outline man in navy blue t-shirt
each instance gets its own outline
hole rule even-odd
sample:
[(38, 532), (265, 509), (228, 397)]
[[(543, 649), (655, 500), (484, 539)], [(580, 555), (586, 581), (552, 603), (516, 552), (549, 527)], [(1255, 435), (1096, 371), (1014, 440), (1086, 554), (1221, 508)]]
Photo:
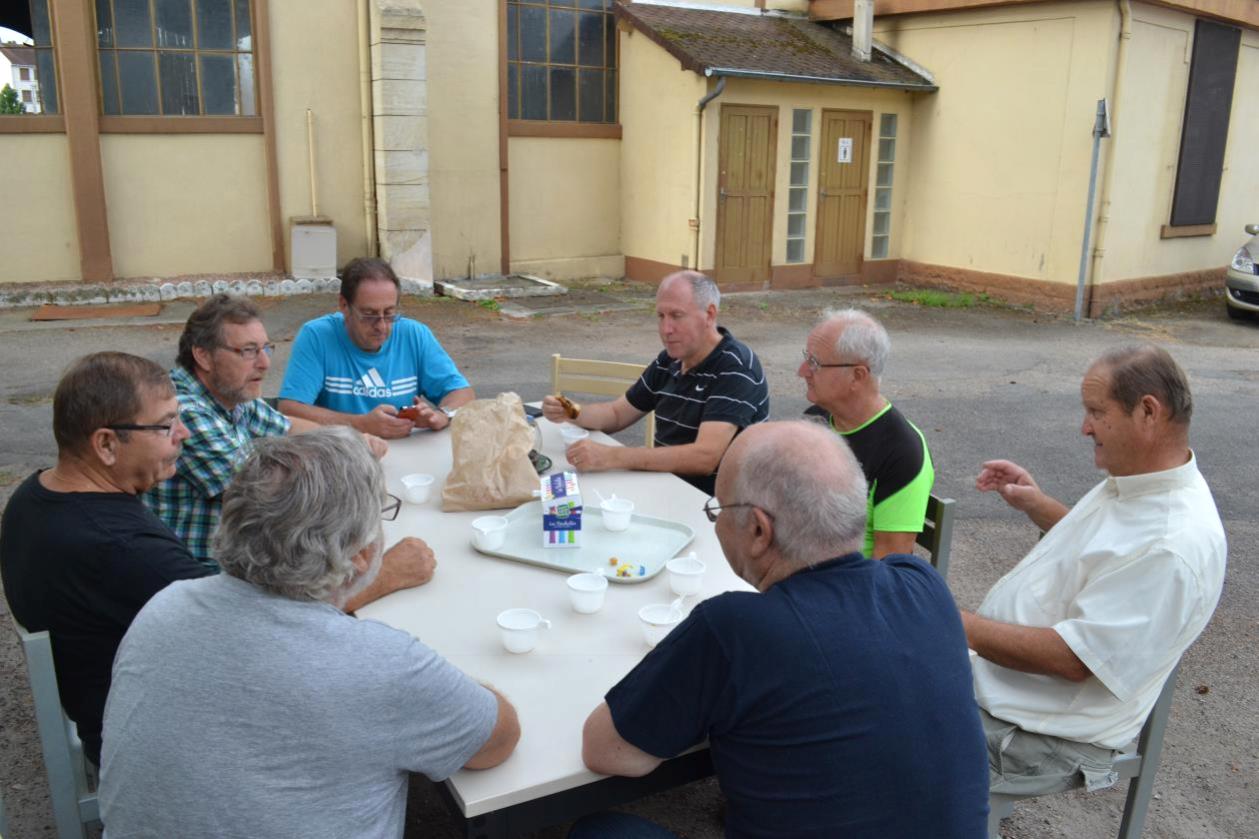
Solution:
[(797, 422), (761, 424), (748, 429), (731, 444), (718, 473), (715, 500), (706, 507), (730, 567), (758, 592), (730, 592), (705, 601), (608, 694), (584, 724), (583, 759), (593, 772), (642, 776), (665, 760), (707, 739), (720, 785), (727, 799), (726, 834), (732, 837), (983, 837), (988, 799), (987, 757), (960, 618), (946, 585), (928, 564), (910, 556), (892, 555), (877, 563), (860, 555), (866, 512), (866, 484), (859, 464), (842, 440), (819, 426)]

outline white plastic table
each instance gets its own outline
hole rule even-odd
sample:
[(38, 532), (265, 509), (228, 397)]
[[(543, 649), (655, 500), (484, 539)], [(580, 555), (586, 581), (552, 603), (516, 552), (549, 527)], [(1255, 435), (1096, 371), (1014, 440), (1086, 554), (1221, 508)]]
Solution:
[[(610, 583), (603, 609), (594, 615), (577, 614), (569, 604), (564, 573), (479, 554), (471, 545), (471, 521), (484, 512), (442, 513), (440, 493), (451, 464), (450, 433), (416, 432), (409, 439), (391, 442), (384, 464), (389, 491), (403, 498), (401, 476), (422, 471), (436, 476), (432, 497), (421, 506), (404, 502), (397, 521), (385, 524), (387, 545), (407, 535), (424, 539), (436, 553), (438, 564), (434, 579), (423, 587), (397, 592), (359, 610), (358, 617), (380, 621), (415, 635), (469, 675), (500, 690), (517, 707), (523, 735), (512, 757), (495, 769), (459, 772), (444, 783), (450, 799), (464, 818), (468, 837), (512, 836), (570, 819), (712, 774), (706, 748), (672, 759), (643, 779), (606, 778), (587, 771), (581, 760), (581, 727), (606, 692), (647, 653), (637, 615), (640, 606), (673, 600), (666, 571), (642, 583)], [(634, 500), (638, 513), (686, 523), (697, 533), (690, 547), (707, 565), (702, 594), (688, 599), (687, 606), (726, 590), (749, 590), (723, 559), (713, 528), (701, 511), (705, 495), (669, 473), (609, 472), (581, 475), (581, 493), (597, 504), (593, 489)], [(530, 654), (514, 655), (503, 650), (495, 620), (498, 612), (515, 606), (535, 609), (552, 622)], [(552, 471), (568, 468), (558, 427), (540, 418), (544, 451), (554, 462)], [(600, 442), (614, 442), (602, 434), (593, 435)]]

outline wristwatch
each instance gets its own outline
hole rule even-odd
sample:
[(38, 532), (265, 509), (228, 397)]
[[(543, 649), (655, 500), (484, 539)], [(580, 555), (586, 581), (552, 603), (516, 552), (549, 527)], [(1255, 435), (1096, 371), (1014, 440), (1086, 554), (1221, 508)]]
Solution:
[(454, 418), (456, 414), (458, 409), (452, 409), (439, 406), (438, 409), (450, 419)]

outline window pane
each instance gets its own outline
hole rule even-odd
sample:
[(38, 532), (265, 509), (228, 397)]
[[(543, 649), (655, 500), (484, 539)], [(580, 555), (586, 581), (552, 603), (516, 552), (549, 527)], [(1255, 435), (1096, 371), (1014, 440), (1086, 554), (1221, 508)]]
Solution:
[(512, 5), (508, 5), (507, 10), (507, 54), (508, 60), (518, 60), (519, 23), (517, 6)]
[(36, 46), (51, 46), (51, 37), (48, 13), (48, 0), (31, 0), (30, 9), (32, 20), (32, 38)]
[(606, 9), (608, 4), (607, 0), (578, 0), (577, 4), (580, 8), (598, 10)]
[(897, 133), (897, 123), (898, 115), (893, 113), (886, 113), (881, 115), (880, 128), (880, 137), (894, 138)]
[(587, 122), (605, 122), (604, 111), (604, 91), (605, 85), (604, 74), (603, 70), (581, 69), (579, 73), (579, 89), (580, 121)]
[(545, 67), (533, 65), (521, 65), (522, 79), (522, 109), (521, 118), (526, 119), (547, 120), (547, 71)]
[(882, 187), (892, 187), (892, 181), (893, 165), (890, 163), (880, 163), (877, 168), (876, 185)]
[(520, 118), (519, 72), (519, 65), (512, 63), (508, 63), (508, 119), (516, 119)]
[(102, 110), (105, 115), (121, 115), (121, 106), (119, 101), (115, 57), (115, 53), (111, 51), (101, 51), (99, 55), (100, 74), (102, 93)]
[(232, 55), (204, 54), (200, 56), (200, 70), (203, 113), (208, 114), (224, 114), (233, 115), (237, 113), (236, 100), (236, 80)]
[(123, 115), (158, 114), (154, 54), (150, 52), (123, 52), (117, 54), (121, 90), (122, 110)]
[(236, 48), (242, 50), (252, 50), (250, 7), (249, 0), (235, 0)]
[[(617, 112), (616, 105), (618, 92), (617, 87), (617, 74), (615, 70), (610, 70), (606, 73), (608, 82), (607, 91), (607, 121), (614, 123), (617, 121)], [(613, 29), (616, 27), (608, 27)]]
[(54, 114), (59, 112), (58, 96), (56, 81), (53, 51), (49, 49), (39, 49), (36, 56), (37, 68), (37, 76), (42, 112), (48, 114)]
[(879, 161), (893, 161), (895, 158), (895, 139), (881, 139), (879, 142)]
[(873, 231), (874, 235), (879, 236), (888, 235), (890, 227), (890, 214), (885, 212), (876, 212), (874, 215), (874, 227)]
[(805, 212), (807, 208), (807, 189), (798, 187), (792, 187), (789, 191), (789, 212)]
[(805, 226), (806, 216), (801, 213), (793, 213), (788, 215), (788, 230), (787, 235), (794, 238), (803, 237), (805, 234)]
[(793, 112), (793, 118), (792, 131), (796, 134), (809, 134), (811, 131), (811, 117), (812, 113), (811, 109), (795, 109)]
[(617, 28), (614, 20), (611, 15), (607, 16), (604, 30), (605, 34), (605, 66), (612, 68), (616, 67), (616, 60)]
[(565, 64), (576, 64), (575, 23), (575, 15), (566, 11), (551, 11), (550, 16), (550, 46), (549, 55), (550, 61)]
[[(153, 33), (148, 0), (114, 0), (115, 43), (121, 47), (153, 47)], [(124, 89), (128, 86), (124, 80)]]
[(114, 34), (109, 0), (96, 0), (96, 21), (98, 36), (98, 46), (105, 47), (112, 47)]
[(189, 49), (193, 48), (191, 7), (190, 0), (155, 0), (155, 5), (157, 20), (157, 42), (159, 47)]
[[(550, 0), (550, 5), (558, 7), (574, 7), (576, 4), (576, 0)], [(539, 0), (535, 0), (537, 3)]]
[(256, 115), (255, 81), (252, 60), (253, 56), (248, 54), (240, 54), (236, 56), (239, 82), (240, 98), (240, 115), (247, 116), (252, 116)]
[(887, 188), (876, 188), (875, 209), (879, 211), (887, 211), (891, 209), (891, 189)]
[(585, 66), (603, 67), (604, 38), (603, 27), (605, 16), (601, 13), (580, 13), (578, 17), (579, 26), (578, 49), (578, 63)]
[[(232, 28), (232, 0), (196, 0), (197, 20), (197, 49), (216, 49), (231, 50), (233, 45)], [(207, 104), (206, 113), (210, 112)]]
[(198, 115), (197, 78), (192, 54), (172, 52), (158, 52), (161, 86), (162, 114), (167, 115)]
[(809, 137), (805, 136), (801, 137), (793, 137), (791, 141), (791, 160), (808, 160), (809, 156)]
[(567, 68), (552, 68), (550, 80), (550, 120), (575, 120), (576, 116), (575, 88), (576, 74), (574, 70)]
[(787, 242), (787, 261), (791, 263), (799, 263), (804, 261), (804, 241), (801, 239), (789, 239)]
[(525, 6), (520, 8), (520, 44), (521, 56), (524, 60), (533, 61), (546, 61), (547, 56), (546, 41), (546, 8)]
[(808, 162), (795, 162), (791, 164), (790, 173), (790, 184), (793, 186), (807, 186), (808, 180)]
[(888, 236), (874, 236), (872, 242), (872, 258), (879, 259), (886, 258), (889, 252), (888, 241)]

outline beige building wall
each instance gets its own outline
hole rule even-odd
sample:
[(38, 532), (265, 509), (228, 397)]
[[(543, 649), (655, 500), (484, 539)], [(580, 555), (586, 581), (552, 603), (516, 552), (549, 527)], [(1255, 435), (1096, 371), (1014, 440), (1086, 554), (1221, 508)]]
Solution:
[(1096, 101), (1109, 94), (1109, 73), (1119, 26), (1113, 4), (1076, 2), (875, 19), (875, 37), (932, 71), (941, 90), (915, 100), (907, 187), (900, 195), (908, 198), (900, 240), (900, 257), (920, 262), (1064, 283), (1076, 282), (1083, 225)]
[(4, 243), (4, 258), (0, 260), (0, 283), (19, 282), (76, 281), (80, 278), (80, 258), (70, 175), (68, 145), (64, 134), (2, 134), (0, 138), (0, 154), (5, 162), (0, 177), (0, 241)]
[(101, 136), (101, 153), (114, 273), (117, 278), (165, 277), (177, 275), (271, 271), (271, 248), (263, 141), (259, 135), (123, 134)]
[[(311, 214), (306, 109), (313, 110), (316, 137), (315, 174), (320, 214), (331, 218), (336, 228), (338, 266), (367, 252), (367, 228), (364, 200), (368, 188), (363, 163), (362, 124), (363, 109), (360, 92), (360, 51), (369, 48), (358, 40), (358, 4), (349, 0), (269, 0), (278, 173), (287, 265), (291, 266), (289, 218)], [(266, 181), (260, 179), (253, 187), (266, 207)], [(270, 251), (265, 258), (246, 270), (270, 270)]]
[(706, 79), (683, 69), (675, 59), (641, 33), (623, 30), (620, 36), (620, 117), (623, 133), (621, 145), (621, 246), (627, 260), (643, 259), (674, 266), (681, 264), (683, 257), (693, 266), (694, 237), (688, 221), (694, 215), (697, 143), (696, 103), (709, 91)]
[(1097, 283), (1221, 268), (1245, 239), (1244, 225), (1259, 223), (1259, 158), (1254, 151), (1259, 132), (1259, 99), (1253, 93), (1259, 86), (1259, 32), (1243, 30), (1214, 236), (1161, 239), (1161, 227), (1170, 223), (1196, 19), (1188, 14), (1136, 3), (1123, 81), (1123, 92), (1115, 120), (1114, 177), (1103, 261)]
[(499, 272), (501, 264), (500, 181), (499, 176), (499, 0), (426, 0), (423, 6), (428, 22), (428, 121), (434, 277), (444, 278)]
[(541, 138), (516, 137), (509, 140), (509, 182), (511, 270), (562, 280), (596, 276), (622, 277), (625, 268), (620, 246), (620, 163), (621, 141), (609, 139)]
[(889, 258), (898, 257), (909, 165), (908, 154), (914, 100), (935, 94), (880, 90), (839, 85), (800, 84), (729, 78), (725, 92), (710, 103), (705, 113), (705, 155), (703, 201), (703, 257), (701, 263), (707, 269), (715, 264), (716, 248), (721, 105), (730, 104), (777, 107), (778, 111), (771, 265), (786, 266), (786, 244), (788, 219), (793, 109), (811, 109), (812, 115), (804, 265), (812, 263), (817, 220), (818, 176), (821, 160), (822, 110), (869, 111), (872, 119), (868, 179), (864, 256), (870, 259), (879, 122), (882, 113), (898, 114), (897, 154), (893, 174), (893, 206)]

